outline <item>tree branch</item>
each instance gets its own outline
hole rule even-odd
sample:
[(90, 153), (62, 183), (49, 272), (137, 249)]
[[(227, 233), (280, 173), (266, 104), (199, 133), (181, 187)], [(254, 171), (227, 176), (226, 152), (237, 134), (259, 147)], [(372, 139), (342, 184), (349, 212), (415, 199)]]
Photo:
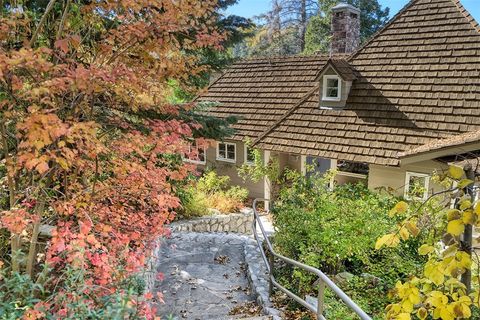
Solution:
[(29, 43), (29, 46), (32, 47), (36, 41), (39, 33), (41, 30), (45, 22), (47, 17), (53, 8), (54, 3), (55, 5), (56, 0), (50, 0), (42, 17), (36, 29), (35, 30), (33, 35)]
[(65, 24), (67, 15), (68, 15), (68, 10), (71, 3), (71, 0), (67, 0), (65, 6), (62, 16), (58, 31), (57, 30), (56, 38), (57, 40), (61, 39), (61, 38)]

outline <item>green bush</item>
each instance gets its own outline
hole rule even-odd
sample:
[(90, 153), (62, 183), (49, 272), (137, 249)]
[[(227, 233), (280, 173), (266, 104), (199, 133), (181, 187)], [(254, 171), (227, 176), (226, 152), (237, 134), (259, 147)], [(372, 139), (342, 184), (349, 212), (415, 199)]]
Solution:
[[(328, 178), (316, 177), (305, 177), (289, 172), (290, 184), (281, 190), (273, 209), (274, 221), (277, 231), (274, 237), (275, 247), (284, 255), (318, 268), (331, 275), (346, 272), (353, 274), (355, 278), (341, 282), (341, 287), (365, 308), (371, 314), (382, 314), (384, 308), (388, 303), (387, 293), (397, 280), (404, 278), (420, 267), (423, 260), (416, 254), (417, 240), (411, 240), (397, 249), (391, 249), (380, 252), (374, 250), (376, 239), (392, 230), (397, 221), (387, 215), (398, 200), (387, 194), (380, 194), (370, 191), (363, 184), (338, 186), (333, 191), (327, 190)], [(282, 275), (281, 279), (293, 290), (302, 295), (315, 293), (312, 285), (316, 279), (313, 275), (294, 269)], [(374, 288), (369, 289), (363, 285), (363, 280), (371, 278), (379, 279)], [(339, 317), (338, 319), (349, 319), (349, 317)], [(336, 298), (329, 301), (333, 304)]]
[(182, 202), (183, 209), (180, 213), (179, 218), (188, 218), (204, 216), (209, 214), (211, 209), (215, 209), (223, 213), (231, 213), (243, 207), (248, 197), (248, 190), (237, 186), (229, 187), (230, 179), (228, 176), (219, 176), (213, 171), (209, 171), (196, 181), (194, 181), (180, 192), (179, 196)]
[[(38, 319), (33, 316), (36, 310), (41, 312), (39, 319), (58, 319), (59, 311), (57, 307), (61, 305), (66, 311), (60, 318), (65, 319), (141, 319), (139, 312), (140, 305), (136, 306), (129, 301), (139, 301), (144, 293), (145, 283), (141, 276), (133, 276), (119, 283), (115, 293), (99, 297), (87, 294), (89, 287), (83, 282), (84, 276), (82, 270), (67, 268), (61, 276), (65, 281), (60, 287), (47, 288), (32, 280), (28, 275), (12, 273), (7, 269), (0, 269), (0, 319), (10, 320), (19, 319)], [(92, 299), (96, 300), (96, 308), (92, 307)]]

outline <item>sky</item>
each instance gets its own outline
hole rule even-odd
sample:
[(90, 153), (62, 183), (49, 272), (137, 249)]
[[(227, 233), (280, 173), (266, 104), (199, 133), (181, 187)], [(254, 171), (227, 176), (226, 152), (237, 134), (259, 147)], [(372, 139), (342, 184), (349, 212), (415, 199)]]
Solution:
[[(262, 13), (267, 12), (270, 8), (271, 0), (239, 0), (238, 4), (227, 9), (227, 14), (233, 14), (249, 18), (253, 17)], [(410, 0), (379, 0), (383, 7), (388, 6), (390, 9), (390, 15), (393, 16), (407, 4)], [(480, 21), (480, 0), (461, 0), (461, 2), (464, 6), (474, 17), (478, 21)]]

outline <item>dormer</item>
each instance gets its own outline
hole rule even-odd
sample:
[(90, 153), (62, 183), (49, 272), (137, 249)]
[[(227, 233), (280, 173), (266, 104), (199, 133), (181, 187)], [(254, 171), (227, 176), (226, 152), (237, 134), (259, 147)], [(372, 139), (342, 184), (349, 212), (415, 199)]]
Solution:
[(341, 109), (345, 107), (352, 84), (356, 77), (354, 71), (346, 60), (331, 58), (320, 72), (317, 79), (320, 83), (320, 109)]

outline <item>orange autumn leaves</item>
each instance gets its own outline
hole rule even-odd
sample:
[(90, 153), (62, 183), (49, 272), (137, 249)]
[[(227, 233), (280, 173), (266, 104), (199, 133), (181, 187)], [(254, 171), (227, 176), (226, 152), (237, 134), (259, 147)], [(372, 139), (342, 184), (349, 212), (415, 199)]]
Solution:
[[(45, 263), (49, 266), (49, 284), (56, 289), (55, 298), (42, 306), (42, 312), (28, 311), (30, 315), (52, 312), (58, 317), (72, 316), (64, 302), (71, 298), (80, 299), (83, 294), (97, 298), (116, 291), (116, 284), (143, 268), (156, 239), (169, 232), (164, 226), (172, 220), (180, 203), (176, 193), (178, 186), (194, 168), (179, 161), (191, 142), (193, 129), (199, 124), (177, 119), (180, 106), (168, 105), (166, 97), (171, 92), (167, 83), (171, 79), (186, 85), (184, 80), (206, 70), (191, 51), (203, 48), (219, 48), (224, 35), (218, 34), (212, 14), (217, 1), (132, 1), (96, 1), (86, 5), (74, 2), (60, 9), (67, 12), (66, 21), (62, 22), (62, 14), (49, 14), (43, 26), (31, 18), (44, 13), (27, 14), (7, 12), (0, 21), (0, 70), (0, 144), (8, 177), (5, 181), (11, 200), (8, 208), (0, 213), (0, 227), (10, 231), (15, 242), (12, 250), (22, 251), (33, 266), (17, 260), (18, 271), (35, 270)], [(39, 264), (35, 250), (27, 243), (37, 241), (39, 224), (53, 224), (53, 232), (45, 257)], [(81, 292), (71, 292), (62, 287), (63, 271), (71, 268), (85, 272), (86, 285)], [(142, 299), (129, 302), (146, 318), (153, 318), (154, 310)], [(102, 303), (100, 298), (85, 302), (92, 305)], [(38, 33), (37, 40), (30, 43), (35, 29)]]

